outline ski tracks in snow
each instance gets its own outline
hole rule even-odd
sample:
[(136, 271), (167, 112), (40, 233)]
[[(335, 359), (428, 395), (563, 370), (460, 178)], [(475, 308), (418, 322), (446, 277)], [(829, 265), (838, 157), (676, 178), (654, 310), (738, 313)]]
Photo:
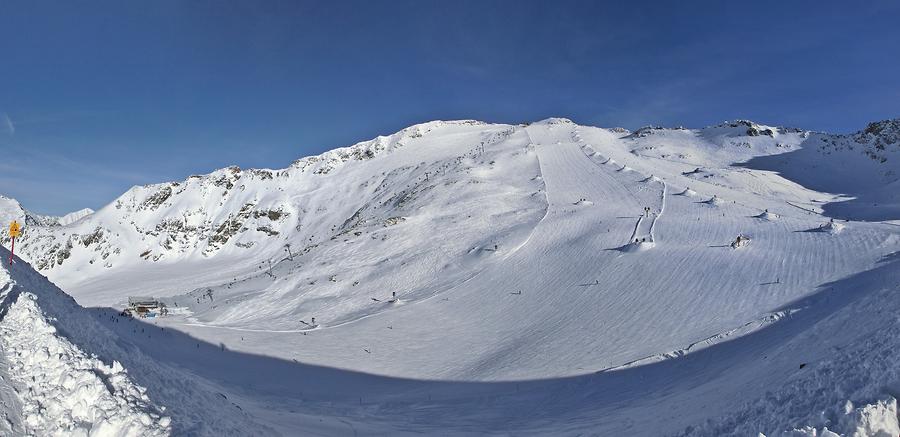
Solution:
[(663, 214), (665, 210), (666, 205), (667, 189), (667, 185), (664, 181), (660, 181), (662, 185), (660, 200), (660, 208), (658, 212), (654, 216), (649, 230), (650, 240), (655, 242), (655, 238), (654, 231), (656, 224), (659, 219)]
[(634, 230), (629, 240), (631, 242), (644, 242), (655, 243), (654, 229), (658, 220), (663, 214), (665, 207), (665, 198), (667, 190), (666, 185), (663, 181), (662, 184), (661, 197), (659, 209), (655, 212), (649, 209), (642, 215), (639, 218), (635, 225)]
[[(622, 170), (610, 171), (608, 167), (610, 160), (607, 156), (601, 162), (597, 162), (586, 149), (594, 150), (591, 145), (586, 144), (579, 138), (578, 142), (582, 145), (581, 149), (587, 159), (594, 164), (613, 179), (639, 203), (643, 203), (647, 200), (641, 194), (645, 187), (658, 184), (661, 186), (658, 204), (644, 207), (649, 209), (642, 211), (628, 240), (629, 243), (656, 243), (654, 231), (657, 222), (664, 212), (666, 205), (666, 198), (668, 190), (666, 182), (651, 175), (638, 181), (619, 181), (616, 173), (627, 172)], [(639, 187), (636, 191), (627, 186), (634, 183), (647, 184)], [(629, 168), (628, 172), (633, 172)], [(656, 211), (652, 211), (655, 206)]]

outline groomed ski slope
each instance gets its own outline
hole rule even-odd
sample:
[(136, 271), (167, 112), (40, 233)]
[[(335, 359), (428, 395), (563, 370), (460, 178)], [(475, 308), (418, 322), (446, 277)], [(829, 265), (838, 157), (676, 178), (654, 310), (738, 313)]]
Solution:
[[(266, 310), (238, 297), (248, 289), (265, 288), (280, 300), (292, 295), (285, 269), (274, 269), (277, 280), (262, 272), (238, 293), (230, 294), (230, 286), (214, 287), (214, 300), (203, 300), (192, 317), (159, 321), (208, 340), (246, 352), (399, 377), (460, 380), (516, 380), (584, 374), (666, 354), (752, 323), (765, 324), (783, 305), (811, 294), (822, 284), (869, 268), (885, 255), (897, 249), (896, 227), (875, 223), (851, 223), (843, 234), (807, 232), (827, 223), (827, 219), (764, 197), (746, 195), (741, 187), (710, 184), (681, 174), (693, 168), (683, 164), (673, 169), (644, 163), (618, 147), (618, 137), (608, 132), (556, 121), (531, 125), (506, 139), (523, 149), (533, 150), (545, 188), (546, 212), (512, 250), (497, 254), (478, 251), (459, 255), (465, 271), (448, 285), (427, 287), (409, 297), (402, 293), (412, 287), (372, 287), (343, 285), (337, 298), (355, 304), (351, 318), (310, 310), (302, 299), (293, 318)], [(243, 325), (216, 318), (229, 308), (253, 313), (258, 322)], [(734, 250), (729, 246), (739, 233), (751, 236), (750, 246)], [(779, 220), (764, 220), (754, 217), (767, 208), (779, 213)], [(400, 302), (388, 304), (389, 290), (401, 290)], [(300, 320), (308, 322), (315, 316), (319, 327), (311, 333)], [(632, 244), (636, 230), (647, 239), (650, 244)], [(320, 262), (314, 251), (297, 265)], [(678, 196), (689, 184), (697, 196)], [(434, 241), (435, 235), (419, 235), (421, 241)], [(645, 205), (651, 209), (649, 217), (640, 218)], [(402, 233), (405, 223), (390, 228)], [(526, 181), (534, 177), (526, 174), (515, 176)], [(403, 278), (403, 268), (391, 274)], [(618, 164), (604, 164), (611, 156)]]
[[(96, 368), (113, 370), (121, 379), (108, 386), (88, 377), (80, 382), (82, 389), (118, 400), (111, 403), (132, 413), (113, 417), (132, 426), (131, 435), (170, 431), (175, 435), (251, 434), (256, 435), (394, 435), (433, 433), (446, 435), (499, 434), (534, 435), (670, 435), (755, 435), (827, 436), (826, 429), (845, 435), (893, 436), (898, 432), (896, 396), (900, 390), (898, 301), (899, 259), (896, 254), (884, 258), (876, 268), (825, 286), (813, 297), (792, 303), (785, 310), (795, 315), (765, 328), (674, 359), (581, 376), (513, 382), (448, 382), (388, 378), (276, 360), (234, 352), (196, 340), (149, 324), (82, 309), (19, 260), (9, 272), (4, 264), (4, 312), (2, 319), (3, 360), (11, 361), (22, 330), (40, 328), (27, 341), (70, 344), (76, 357), (90, 349)], [(104, 421), (103, 405), (59, 402), (42, 391), (23, 390), (27, 380), (4, 377), (2, 387), (6, 431), (39, 435), (80, 429), (91, 435), (121, 435), (124, 429)], [(27, 376), (70, 364), (71, 354), (48, 354), (43, 361), (25, 360), (17, 370)], [(22, 422), (22, 405), (54, 405), (54, 415), (44, 422)], [(144, 394), (135, 406), (117, 389), (123, 385)], [(21, 320), (31, 316), (33, 325), (11, 326), (11, 320)], [(102, 409), (80, 417), (76, 408)], [(67, 380), (47, 380), (44, 390)], [(146, 416), (160, 421), (146, 423)]]
[[(642, 137), (552, 119), (526, 126), (470, 127), (436, 157), (425, 149), (399, 148), (388, 157), (404, 162), (443, 163), (470, 152), (470, 160), (453, 175), (454, 202), (472, 201), (446, 221), (459, 227), (435, 226), (434, 198), (411, 199), (399, 222), (360, 230), (365, 244), (350, 237), (328, 240), (294, 259), (277, 258), (272, 270), (215, 260), (185, 261), (178, 266), (110, 270), (110, 276), (64, 271), (52, 273), (64, 283), (73, 278), (77, 297), (114, 306), (129, 294), (168, 294), (180, 304), (175, 315), (148, 323), (97, 317), (108, 339), (139, 347), (144, 360), (123, 359), (124, 367), (146, 388), (156, 408), (172, 411), (173, 397), (152, 397), (160, 374), (141, 370), (145, 360), (195, 384), (191, 390), (218, 390), (250, 420), (271, 426), (263, 433), (341, 435), (457, 434), (650, 435), (823, 435), (825, 427), (842, 435), (897, 435), (898, 358), (900, 259), (900, 228), (891, 223), (850, 221), (833, 224), (821, 212), (821, 200), (836, 198), (800, 186), (772, 172), (731, 166), (747, 156), (707, 144), (688, 144), (689, 133), (677, 131)], [(505, 132), (483, 152), (472, 152), (482, 129)], [(739, 233), (750, 237), (749, 245), (735, 249), (729, 245)], [(440, 271), (427, 270), (436, 258), (418, 259), (429, 251), (439, 254)], [(179, 294), (174, 283), (194, 280), (192, 292)], [(434, 196), (441, 196), (440, 182), (428, 177)], [(473, 199), (505, 199), (486, 208)], [(172, 432), (188, 425), (172, 414)], [(382, 250), (392, 250), (394, 261), (381, 262)], [(195, 420), (191, 428), (213, 436)], [(400, 290), (398, 301), (389, 302), (391, 290)], [(210, 407), (194, 407), (214, 418)], [(367, 271), (372, 262), (386, 267)], [(410, 181), (425, 179), (413, 171)]]

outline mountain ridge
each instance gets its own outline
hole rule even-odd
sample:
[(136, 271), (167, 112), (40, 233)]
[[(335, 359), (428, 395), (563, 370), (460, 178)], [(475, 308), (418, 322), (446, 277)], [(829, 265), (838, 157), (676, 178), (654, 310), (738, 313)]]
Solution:
[[(206, 215), (223, 207), (209, 198), (211, 191), (220, 191), (223, 198), (234, 197), (233, 190), (244, 190), (248, 184), (294, 180), (304, 174), (322, 176), (341, 171), (342, 167), (375, 159), (415, 143), (436, 130), (459, 127), (482, 129), (501, 136), (532, 125), (552, 127), (562, 125), (602, 130), (614, 134), (626, 134), (621, 138), (634, 155), (692, 162), (690, 156), (699, 154), (705, 161), (727, 165), (737, 157), (748, 162), (755, 162), (796, 150), (811, 141), (820, 154), (829, 154), (863, 147), (862, 153), (885, 166), (900, 147), (900, 118), (870, 123), (865, 129), (850, 135), (819, 134), (794, 128), (773, 127), (746, 120), (737, 120), (697, 129), (646, 127), (633, 132), (581, 126), (566, 118), (552, 117), (540, 121), (516, 125), (492, 124), (474, 120), (435, 120), (410, 126), (394, 133), (299, 159), (283, 169), (243, 169), (233, 165), (202, 175), (192, 175), (183, 180), (135, 186), (96, 212), (84, 210), (61, 218), (45, 217), (23, 212), (19, 213), (30, 229), (28, 233), (38, 230), (39, 247), (46, 255), (35, 264), (38, 269), (45, 270), (62, 264), (77, 245), (71, 238), (49, 237), (42, 229), (79, 222), (78, 238), (86, 247), (94, 244), (102, 260), (116, 256), (116, 248), (105, 245), (104, 235), (122, 233), (109, 226), (110, 219), (99, 219), (116, 209), (137, 217), (158, 210), (162, 216), (143, 225), (133, 224), (144, 237), (167, 232), (173, 235), (172, 240), (159, 242), (166, 250), (207, 241), (203, 254), (212, 255), (236, 233), (251, 228), (270, 237), (286, 232), (284, 222), (292, 217), (296, 219), (300, 211), (289, 211), (282, 204), (249, 197), (242, 203), (236, 204), (197, 223), (190, 216), (198, 214)], [(206, 199), (205, 211), (179, 207), (179, 212), (164, 206), (172, 204), (188, 187), (201, 191)], [(161, 260), (151, 245), (141, 252), (143, 259)], [(20, 242), (24, 255), (29, 256), (32, 240), (27, 236)], [(498, 139), (485, 137), (471, 145), (476, 149)], [(899, 177), (895, 168), (883, 172), (889, 183)], [(703, 152), (703, 142), (708, 142), (709, 152)], [(304, 183), (318, 184), (307, 177)], [(253, 221), (249, 228), (242, 223)], [(662, 140), (661, 144), (644, 145)], [(86, 228), (85, 223), (98, 223)], [(352, 219), (348, 215), (342, 222)], [(122, 223), (124, 217), (115, 220)]]

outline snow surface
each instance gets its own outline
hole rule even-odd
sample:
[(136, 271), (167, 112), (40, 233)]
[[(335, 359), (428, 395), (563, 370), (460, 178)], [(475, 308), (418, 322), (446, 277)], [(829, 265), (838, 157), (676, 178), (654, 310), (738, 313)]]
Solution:
[[(847, 138), (739, 121), (702, 129), (644, 128), (634, 133), (583, 126), (558, 118), (525, 125), (495, 125), (471, 121), (432, 122), (297, 162), (285, 170), (225, 169), (177, 182), (134, 188), (109, 205), (66, 226), (30, 226), (16, 251), (91, 310), (80, 309), (20, 260), (9, 275), (23, 289), (8, 306), (38, 322), (83, 324), (98, 334), (89, 341), (80, 329), (39, 331), (106, 361), (78, 364), (132, 379), (123, 402), (163, 432), (213, 435), (217, 432), (336, 434), (466, 433), (640, 435), (822, 435), (826, 430), (844, 435), (897, 435), (898, 362), (900, 229), (891, 178), (900, 171), (890, 123)], [(829, 182), (825, 192), (817, 179), (793, 178), (792, 168), (768, 165), (802, 158), (823, 168), (859, 173), (865, 182)], [(144, 322), (114, 315), (132, 295), (163, 296), (173, 315)], [(27, 398), (5, 410), (12, 426), (22, 426)], [(878, 204), (851, 198), (863, 187), (874, 191)], [(65, 301), (77, 322), (47, 308)], [(9, 366), (18, 365), (5, 346), (16, 335), (3, 330), (4, 353)], [(735, 251), (730, 244), (742, 233), (753, 241)], [(829, 215), (852, 206), (853, 216)]]

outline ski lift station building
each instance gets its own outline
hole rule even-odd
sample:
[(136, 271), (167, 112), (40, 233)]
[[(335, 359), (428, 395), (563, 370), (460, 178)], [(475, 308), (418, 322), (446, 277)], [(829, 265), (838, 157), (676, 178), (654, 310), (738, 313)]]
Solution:
[(165, 312), (165, 305), (157, 299), (152, 297), (141, 297), (136, 296), (128, 298), (128, 310), (133, 314), (135, 314), (141, 317), (155, 317), (155, 316)]

